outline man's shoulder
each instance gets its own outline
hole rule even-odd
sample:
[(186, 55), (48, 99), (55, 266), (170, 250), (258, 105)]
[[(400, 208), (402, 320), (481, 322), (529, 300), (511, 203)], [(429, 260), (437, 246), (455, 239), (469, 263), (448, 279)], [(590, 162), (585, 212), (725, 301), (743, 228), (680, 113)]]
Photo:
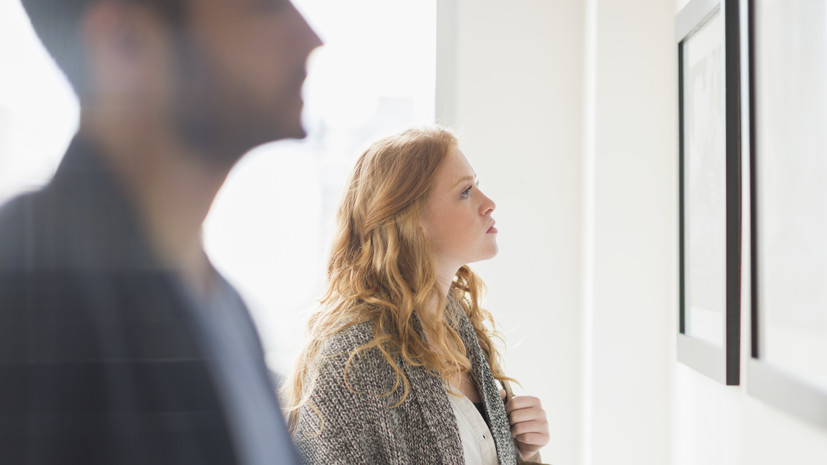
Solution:
[(0, 205), (0, 255), (0, 269), (7, 270), (19, 269), (23, 264), (24, 260), (31, 263), (31, 256), (27, 259), (26, 254), (39, 253), (45, 252), (42, 242), (44, 232), (54, 229), (54, 225), (46, 224), (47, 209), (43, 190), (21, 194)]
[(96, 226), (104, 215), (78, 208), (76, 199), (68, 199), (50, 185), (38, 191), (22, 194), (0, 206), (0, 313), (7, 317), (17, 315), (25, 318), (12, 318), (7, 324), (16, 322), (46, 326), (59, 323), (81, 334), (96, 333), (97, 323), (114, 321), (120, 318), (150, 320), (163, 313), (175, 316), (183, 313), (170, 311), (184, 306), (166, 274), (157, 269), (135, 266), (126, 261), (115, 261), (104, 247), (110, 247), (106, 226)]

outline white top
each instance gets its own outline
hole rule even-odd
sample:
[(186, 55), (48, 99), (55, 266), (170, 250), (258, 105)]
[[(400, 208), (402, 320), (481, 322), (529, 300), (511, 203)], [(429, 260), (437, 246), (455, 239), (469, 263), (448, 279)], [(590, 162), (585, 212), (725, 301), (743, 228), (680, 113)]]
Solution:
[(453, 409), (460, 435), (466, 465), (498, 465), (498, 461), (495, 444), (489, 429), (481, 414), (470, 400), (462, 394), (458, 396), (448, 391), (448, 398)]

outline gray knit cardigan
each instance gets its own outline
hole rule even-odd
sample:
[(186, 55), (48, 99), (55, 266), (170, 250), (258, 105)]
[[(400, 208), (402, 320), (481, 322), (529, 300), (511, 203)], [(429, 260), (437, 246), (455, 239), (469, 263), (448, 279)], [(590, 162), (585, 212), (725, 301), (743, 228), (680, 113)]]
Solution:
[[(411, 384), (409, 394), (399, 406), (391, 408), (401, 397), (402, 388), (389, 395), (397, 381), (395, 372), (378, 350), (372, 349), (359, 353), (347, 370), (347, 383), (354, 391), (345, 386), (346, 361), (353, 350), (373, 339), (373, 322), (366, 322), (341, 331), (327, 341), (315, 362), (318, 370), (318, 377), (309, 401), (300, 409), (294, 437), (300, 452), (308, 464), (449, 464), (464, 465), (463, 450), (454, 414), (443, 381), (421, 368), (397, 360)], [(452, 297), (447, 308), (458, 319), (457, 332), (465, 344), (467, 356), (472, 365), (470, 374), (480, 393), (488, 417), (500, 464), (516, 465), (517, 455), (504, 405), (499, 394), (500, 387), (494, 378), (469, 319)]]

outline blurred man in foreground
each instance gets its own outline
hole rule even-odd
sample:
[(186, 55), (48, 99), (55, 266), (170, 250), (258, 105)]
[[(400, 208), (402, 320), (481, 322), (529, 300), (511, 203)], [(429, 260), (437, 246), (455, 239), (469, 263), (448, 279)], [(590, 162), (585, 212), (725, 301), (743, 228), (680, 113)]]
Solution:
[(289, 0), (22, 0), (39, 36), (71, 82), (81, 102), (80, 127), (52, 181), (43, 190), (14, 199), (0, 209), (0, 463), (19, 464), (287, 464), (299, 463), (283, 423), (253, 323), (240, 297), (210, 264), (201, 246), (201, 225), (229, 170), (247, 150), (268, 141), (303, 137), (301, 88), (308, 54), (321, 42)]

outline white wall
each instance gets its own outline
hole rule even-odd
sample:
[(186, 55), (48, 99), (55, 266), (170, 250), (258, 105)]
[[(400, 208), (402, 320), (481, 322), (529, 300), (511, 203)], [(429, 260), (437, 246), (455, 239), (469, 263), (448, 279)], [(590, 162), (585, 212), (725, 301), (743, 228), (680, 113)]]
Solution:
[(674, 356), (673, 332), (676, 295), (676, 203), (675, 104), (673, 48), (673, 4), (655, 0), (591, 0), (588, 4), (588, 73), (586, 133), (586, 248), (585, 301), (586, 327), (585, 337), (587, 393), (585, 401), (586, 421), (586, 464), (666, 464), (670, 459), (671, 367)]
[(438, 21), (437, 119), (458, 129), (461, 146), (480, 177), (482, 189), (498, 203), (494, 216), (498, 223), (500, 251), (499, 257), (475, 266), (489, 285), (488, 306), (504, 331), (507, 340), (506, 369), (524, 385), (523, 393), (540, 396), (551, 420), (551, 445), (543, 451), (544, 460), (557, 464), (580, 464), (581, 352), (582, 159), (583, 11), (581, 0), (513, 0), (508, 2), (489, 0), (439, 0)]
[[(675, 465), (715, 464), (770, 465), (785, 463), (800, 465), (827, 463), (827, 430), (795, 418), (754, 398), (747, 393), (746, 365), (750, 351), (750, 285), (748, 273), (742, 273), (741, 368), (741, 386), (726, 387), (681, 364), (676, 363), (674, 396), (675, 410), (674, 427), (675, 441), (673, 455)], [(743, 221), (742, 236), (742, 270), (749, 270), (750, 233), (749, 228), (749, 160), (748, 113), (744, 110), (742, 122)], [(675, 13), (686, 4), (687, 0), (677, 0)], [(742, 21), (742, 44), (746, 44), (746, 28)], [(746, 54), (742, 52), (742, 69), (746, 69)], [(742, 0), (740, 8), (746, 12), (746, 2)], [(746, 93), (746, 75), (741, 84)], [(746, 94), (742, 92), (742, 101), (747, 101)]]
[(502, 320), (505, 312), (518, 325), (508, 338), (522, 340), (521, 346), (508, 352), (509, 365), (532, 392), (539, 392), (550, 415), (552, 441), (544, 457), (555, 464), (602, 463), (666, 464), (670, 458), (671, 362), (674, 358), (669, 329), (674, 298), (675, 218), (670, 216), (674, 193), (674, 110), (672, 56), (672, 4), (654, 1), (562, 1), (478, 2), (460, 0), (445, 16), (454, 18), (447, 42), (455, 44), (453, 61), (442, 56), (438, 73), (438, 107), (461, 130), (462, 142), (500, 204), (499, 220), (502, 225), (501, 257), (479, 267), (491, 286), (490, 305)]
[[(437, 76), (438, 116), (460, 130), (461, 143), (499, 207), (495, 214), (501, 226), (501, 256), (478, 266), (491, 288), (488, 304), (508, 330), (508, 366), (530, 392), (540, 395), (550, 415), (552, 441), (543, 454), (553, 464), (750, 465), (827, 463), (827, 431), (787, 415), (747, 394), (745, 375), (740, 386), (726, 387), (676, 361), (677, 305), (677, 121), (675, 16), (687, 0), (572, 0), (495, 2), (490, 0), (444, 0), (440, 2)], [(749, 281), (743, 276), (742, 374), (749, 350)], [(749, 250), (748, 216), (744, 216), (743, 250)], [(747, 173), (748, 145), (744, 144), (744, 169)], [(749, 270), (747, 253), (742, 268)]]

